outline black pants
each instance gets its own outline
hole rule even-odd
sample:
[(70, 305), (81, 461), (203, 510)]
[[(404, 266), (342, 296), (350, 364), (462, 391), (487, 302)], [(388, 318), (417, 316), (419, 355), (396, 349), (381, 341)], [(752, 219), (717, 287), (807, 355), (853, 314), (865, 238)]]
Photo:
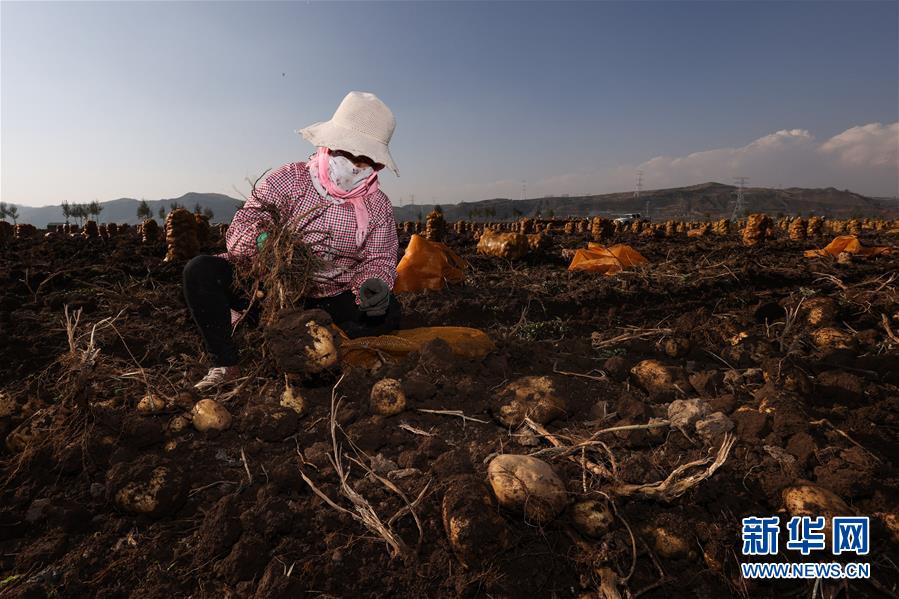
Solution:
[[(232, 331), (230, 309), (245, 310), (249, 305), (249, 300), (236, 291), (234, 285), (234, 269), (230, 262), (220, 257), (204, 255), (195, 257), (184, 266), (183, 283), (185, 299), (202, 336), (214, 366), (230, 366), (238, 364), (238, 352), (231, 336)], [(359, 310), (353, 292), (347, 291), (335, 296), (320, 298), (308, 298), (304, 303), (304, 307), (321, 309), (329, 313), (335, 323), (351, 338), (387, 333), (398, 328), (401, 315), (400, 305), (392, 293), (387, 314), (379, 317), (369, 317)]]

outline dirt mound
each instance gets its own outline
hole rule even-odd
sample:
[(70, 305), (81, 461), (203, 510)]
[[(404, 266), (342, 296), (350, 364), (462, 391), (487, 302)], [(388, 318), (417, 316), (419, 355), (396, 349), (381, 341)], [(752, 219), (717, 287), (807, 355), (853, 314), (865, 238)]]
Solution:
[[(497, 346), (484, 357), (464, 357), (438, 339), (405, 354), (329, 375), (308, 372), (309, 349), (320, 340), (308, 323), (329, 327), (328, 315), (286, 310), (264, 328), (245, 321), (235, 331), (246, 376), (217, 394), (200, 397), (187, 390), (205, 371), (203, 349), (180, 293), (181, 264), (165, 261), (165, 240), (142, 239), (132, 230), (89, 240), (76, 237), (0, 238), (0, 432), (3, 436), (0, 496), (0, 596), (194, 597), (405, 596), (599, 597), (601, 592), (644, 597), (837, 595), (843, 581), (751, 581), (740, 578), (740, 519), (787, 510), (783, 492), (810, 484), (856, 514), (872, 516), (872, 580), (847, 581), (852, 597), (894, 592), (899, 584), (889, 526), (895, 526), (899, 412), (899, 312), (899, 255), (881, 255), (847, 263), (801, 256), (821, 239), (790, 240), (786, 229), (746, 248), (738, 230), (692, 238), (684, 234), (659, 239), (625, 231), (601, 230), (603, 239), (633, 246), (650, 265), (610, 276), (568, 271), (563, 251), (581, 248), (589, 231), (548, 235), (547, 248), (514, 261), (479, 255), (471, 232), (443, 231), (444, 242), (470, 263), (465, 284), (401, 295), (407, 328), (443, 325), (484, 328)], [(487, 483), (488, 464), (499, 454), (529, 455), (549, 465), (561, 481), (553, 489), (559, 504), (537, 524), (527, 503), (503, 508)], [(201, 399), (215, 399), (234, 419), (229, 429), (200, 432), (190, 424), (191, 409)], [(405, 398), (405, 409), (380, 410), (371, 400), (374, 384), (392, 378)], [(301, 413), (281, 405), (285, 373), (295, 374)], [(862, 228), (864, 246), (888, 245), (888, 235)], [(152, 411), (137, 410), (142, 397), (156, 396)]]

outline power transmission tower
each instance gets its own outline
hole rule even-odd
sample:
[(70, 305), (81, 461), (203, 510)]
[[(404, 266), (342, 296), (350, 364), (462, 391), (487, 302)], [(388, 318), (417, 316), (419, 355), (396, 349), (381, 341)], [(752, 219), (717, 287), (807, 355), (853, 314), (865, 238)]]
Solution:
[(744, 184), (748, 181), (748, 177), (735, 177), (735, 181), (738, 185), (737, 196), (736, 201), (732, 215), (731, 220), (738, 220), (745, 210), (744, 193)]
[[(642, 189), (642, 185), (643, 171), (639, 169), (636, 174), (636, 178), (634, 196), (633, 196), (636, 204), (639, 205), (639, 201), (641, 196)], [(649, 199), (647, 198), (646, 200), (644, 217), (649, 220)]]
[(526, 180), (522, 180), (521, 184), (522, 183), (520, 195), (520, 200), (522, 200), (526, 198)]

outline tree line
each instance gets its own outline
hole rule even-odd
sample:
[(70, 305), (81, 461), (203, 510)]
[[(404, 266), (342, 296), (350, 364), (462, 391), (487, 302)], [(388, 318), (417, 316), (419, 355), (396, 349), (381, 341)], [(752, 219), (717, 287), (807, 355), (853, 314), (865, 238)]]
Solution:
[[(142, 199), (139, 204), (137, 210), (137, 217), (141, 220), (145, 220), (153, 218), (153, 212), (148, 202)], [(208, 207), (203, 207), (197, 202), (192, 209), (194, 213), (204, 216), (211, 221), (214, 216), (214, 212)], [(167, 213), (165, 206), (160, 206), (157, 214), (160, 219), (164, 221)], [(176, 202), (171, 202), (169, 206), (169, 211), (186, 207)]]
[(0, 202), (0, 220), (5, 220), (7, 217), (12, 219), (14, 224), (17, 224), (18, 215), (18, 207), (14, 205), (8, 204), (4, 202)]

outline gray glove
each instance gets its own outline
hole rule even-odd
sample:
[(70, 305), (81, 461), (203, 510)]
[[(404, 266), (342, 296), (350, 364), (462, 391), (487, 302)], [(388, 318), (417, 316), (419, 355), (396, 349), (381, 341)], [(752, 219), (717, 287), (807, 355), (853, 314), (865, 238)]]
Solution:
[(386, 282), (377, 278), (372, 278), (365, 281), (361, 286), (359, 290), (359, 309), (367, 316), (384, 316), (387, 312), (389, 301), (389, 288)]

